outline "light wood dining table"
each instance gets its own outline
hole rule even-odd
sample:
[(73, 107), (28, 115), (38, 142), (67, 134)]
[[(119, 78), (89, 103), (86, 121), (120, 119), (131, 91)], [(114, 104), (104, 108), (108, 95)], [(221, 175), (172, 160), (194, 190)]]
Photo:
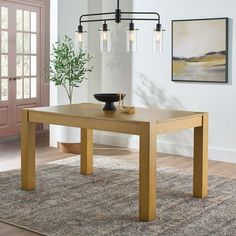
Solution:
[(41, 123), (77, 127), (81, 127), (81, 154), (80, 173), (84, 175), (89, 175), (93, 174), (93, 130), (98, 130), (121, 133), (130, 134), (139, 136), (139, 219), (142, 221), (151, 221), (155, 219), (157, 214), (156, 204), (157, 200), (157, 180), (156, 182), (157, 168), (156, 163), (158, 159), (156, 145), (158, 135), (185, 129), (194, 128), (193, 175), (193, 196), (199, 198), (207, 197), (208, 191), (208, 113), (204, 112), (196, 112), (154, 109), (144, 108), (136, 108), (135, 114), (124, 114), (119, 111), (111, 112), (103, 112), (102, 105), (89, 103), (78, 104), (35, 108), (27, 108), (22, 110), (21, 123), (21, 188), (24, 190), (34, 190), (36, 186), (35, 153), (35, 129), (36, 123)]

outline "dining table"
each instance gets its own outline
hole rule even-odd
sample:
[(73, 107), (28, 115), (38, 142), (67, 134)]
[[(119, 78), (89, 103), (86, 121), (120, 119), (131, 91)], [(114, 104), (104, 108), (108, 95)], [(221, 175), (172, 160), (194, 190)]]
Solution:
[(141, 221), (151, 221), (156, 219), (158, 210), (156, 206), (157, 200), (157, 164), (158, 162), (157, 143), (159, 135), (193, 128), (193, 197), (200, 198), (207, 197), (208, 191), (208, 112), (199, 112), (172, 110), (166, 110), (154, 108), (135, 108), (135, 113), (131, 114), (126, 114), (119, 110), (113, 111), (103, 111), (101, 104), (85, 103), (76, 104), (22, 109), (21, 114), (21, 189), (27, 191), (36, 189), (35, 145), (35, 136), (36, 124), (40, 123), (74, 127), (81, 127), (81, 140), (80, 173), (83, 175), (92, 175), (94, 171), (93, 166), (93, 131), (96, 130), (135, 135), (139, 136), (139, 211), (138, 216)]

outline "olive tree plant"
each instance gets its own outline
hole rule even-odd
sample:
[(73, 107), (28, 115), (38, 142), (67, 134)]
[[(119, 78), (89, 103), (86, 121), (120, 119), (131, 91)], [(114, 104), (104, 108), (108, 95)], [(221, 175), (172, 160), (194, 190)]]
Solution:
[(75, 87), (79, 87), (82, 82), (86, 79), (87, 73), (92, 71), (93, 67), (88, 67), (88, 63), (91, 59), (88, 53), (81, 50), (76, 50), (74, 45), (72, 39), (67, 36), (66, 35), (63, 39), (53, 44), (52, 48), (52, 52), (51, 56), (49, 74), (48, 79), (53, 82), (57, 86), (59, 85), (64, 87), (66, 91), (70, 104), (72, 104), (73, 91)]

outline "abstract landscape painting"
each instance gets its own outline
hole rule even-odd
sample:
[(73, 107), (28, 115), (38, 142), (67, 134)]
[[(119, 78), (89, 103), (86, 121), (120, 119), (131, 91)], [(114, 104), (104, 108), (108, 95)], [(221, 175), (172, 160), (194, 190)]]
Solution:
[(209, 82), (226, 83), (227, 81), (228, 59), (228, 45), (227, 41), (228, 29), (228, 18), (215, 18), (213, 19), (204, 19), (182, 20), (173, 20), (172, 23), (172, 81), (179, 81), (202, 82)]

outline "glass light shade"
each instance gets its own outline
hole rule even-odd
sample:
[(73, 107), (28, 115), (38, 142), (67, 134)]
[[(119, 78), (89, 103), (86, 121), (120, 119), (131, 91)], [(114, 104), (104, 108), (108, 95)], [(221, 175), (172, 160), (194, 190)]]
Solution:
[(163, 36), (163, 32), (161, 29), (160, 31), (154, 30), (153, 39), (153, 51), (156, 53), (162, 53), (163, 51), (163, 42), (162, 44), (163, 39), (162, 41)]
[(136, 29), (134, 30), (127, 29), (126, 32), (126, 51), (129, 52), (136, 52), (137, 50), (137, 31)]
[(75, 47), (76, 51), (82, 50), (83, 52), (85, 49), (85, 41), (86, 33), (88, 32), (75, 32)]
[(111, 45), (110, 34), (110, 30), (102, 31), (104, 30), (100, 29), (100, 51), (103, 52), (110, 52), (111, 50)]

